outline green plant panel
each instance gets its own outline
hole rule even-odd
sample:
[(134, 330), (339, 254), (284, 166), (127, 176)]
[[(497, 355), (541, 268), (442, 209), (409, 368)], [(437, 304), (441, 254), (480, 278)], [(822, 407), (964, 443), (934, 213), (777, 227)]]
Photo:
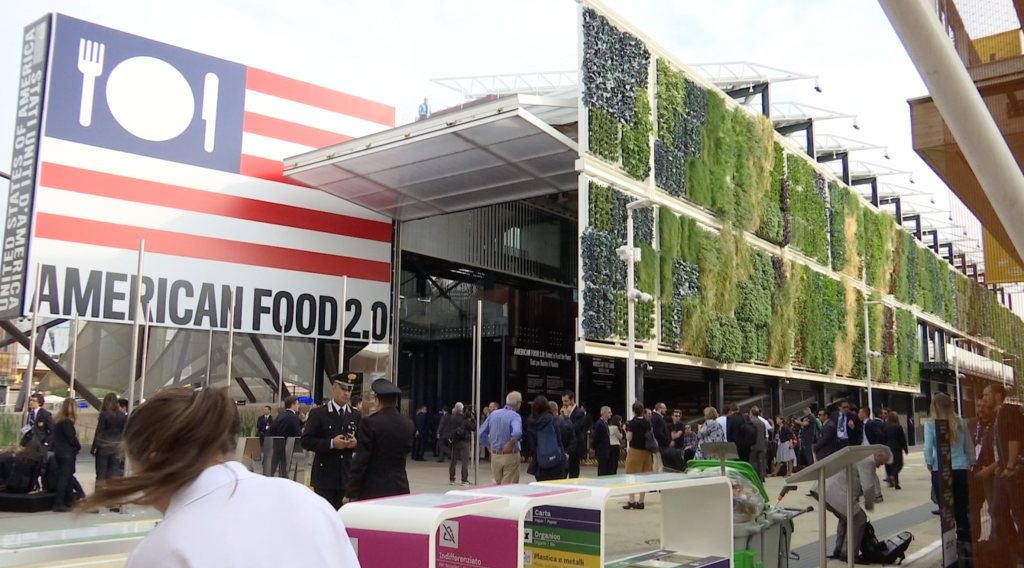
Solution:
[(635, 331), (637, 340), (642, 341), (650, 340), (654, 338), (654, 334), (655, 314), (656, 310), (654, 302), (637, 302), (635, 307), (636, 313), (636, 326)]
[(853, 199), (848, 190), (837, 182), (831, 181), (829, 185), (830, 199), (830, 209), (829, 218), (831, 241), (831, 267), (837, 272), (842, 271), (846, 266), (848, 261), (847, 254), (847, 241), (845, 227), (847, 211), (850, 206), (849, 200)]
[(800, 156), (790, 154), (788, 157), (788, 172), (789, 178), (794, 188), (807, 191), (811, 193), (815, 193), (814, 169), (810, 162)]
[(789, 365), (793, 355), (794, 329), (796, 323), (795, 310), (795, 299), (798, 295), (800, 280), (797, 274), (790, 276), (786, 274), (792, 268), (795, 272), (799, 269), (777, 257), (772, 257), (773, 268), (776, 276), (775, 287), (772, 298), (772, 317), (769, 326), (769, 352), (768, 363), (775, 367), (783, 368)]
[(751, 278), (738, 283), (738, 303), (735, 314), (738, 321), (745, 322), (756, 328), (766, 328), (770, 323), (772, 315), (772, 293), (775, 287), (775, 275), (770, 256), (760, 251), (754, 251), (751, 255)]
[(583, 293), (584, 306), (582, 327), (586, 338), (596, 340), (603, 340), (608, 339), (615, 335), (617, 330), (617, 318), (616, 291), (608, 287), (595, 286), (587, 284), (584, 288)]
[(715, 315), (711, 319), (707, 335), (707, 356), (725, 364), (734, 363), (742, 360), (744, 339), (739, 323), (733, 316), (723, 315)]
[(687, 217), (680, 217), (680, 242), (678, 250), (678, 257), (690, 263), (698, 263), (699, 261), (702, 240), (706, 232), (697, 223), (694, 219)]
[(591, 181), (589, 185), (589, 225), (593, 230), (613, 235), (614, 221), (613, 208), (614, 204), (613, 191), (611, 187)]
[[(627, 205), (637, 199), (624, 192), (614, 189), (612, 197), (613, 201), (612, 210), (614, 233), (620, 245), (625, 245), (627, 238), (626, 230), (627, 218)], [(651, 245), (654, 241), (654, 213), (652, 208), (644, 208), (633, 211), (634, 235), (634, 244), (645, 243)]]
[(650, 53), (643, 41), (629, 33), (619, 30), (604, 16), (589, 8), (583, 8), (583, 31), (582, 96), (584, 104), (591, 108), (600, 108), (624, 123), (631, 123), (635, 91), (647, 86), (650, 61)]
[(620, 130), (621, 124), (612, 116), (598, 108), (589, 108), (589, 147), (590, 153), (617, 166), (620, 161)]
[(920, 380), (917, 334), (918, 328), (916, 319), (910, 311), (899, 309), (896, 318), (896, 345), (898, 368), (898, 381), (904, 384), (918, 384)]
[(829, 247), (828, 222), (825, 201), (815, 194), (812, 185), (812, 190), (794, 189), (790, 194), (790, 209), (792, 220), (792, 239), (791, 246), (823, 264), (829, 264)]
[(660, 57), (657, 61), (657, 86), (658, 136), (668, 147), (673, 147), (673, 134), (676, 129), (677, 121), (682, 120), (685, 112), (686, 84), (685, 74), (671, 68), (671, 63)]
[(680, 217), (668, 208), (663, 206), (658, 208), (658, 213), (659, 243), (661, 251), (674, 257), (679, 256), (680, 240)]
[(638, 89), (636, 93), (634, 116), (632, 124), (623, 125), (621, 138), (622, 150), (622, 167), (632, 177), (638, 180), (646, 180), (650, 172), (651, 144), (650, 137), (653, 131), (653, 126), (651, 118), (651, 109), (646, 89)]
[(937, 270), (935, 263), (935, 257), (923, 250), (917, 257), (917, 270), (920, 277), (917, 280), (917, 303), (925, 312), (934, 313), (935, 309), (935, 292), (934, 287), (935, 281), (931, 276), (933, 269)]
[(657, 252), (649, 245), (645, 243), (641, 243), (639, 247), (641, 251), (641, 259), (637, 266), (637, 287), (640, 291), (655, 295), (656, 293), (659, 276), (659, 257)]
[(797, 314), (796, 342), (801, 364), (817, 372), (828, 373), (834, 369), (836, 362), (836, 339), (845, 334), (845, 319), (846, 315), (845, 290), (840, 282), (802, 266), (801, 273), (802, 285)]
[(864, 320), (863, 316), (864, 310), (864, 299), (862, 294), (858, 292), (855, 295), (856, 312), (855, 323), (855, 332), (852, 351), (853, 363), (851, 374), (854, 378), (864, 378), (866, 373), (866, 361), (865, 338)]

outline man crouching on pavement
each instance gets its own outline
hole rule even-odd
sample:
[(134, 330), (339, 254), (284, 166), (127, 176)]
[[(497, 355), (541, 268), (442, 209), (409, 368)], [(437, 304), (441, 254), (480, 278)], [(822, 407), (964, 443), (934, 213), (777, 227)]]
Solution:
[[(838, 520), (835, 550), (830, 558), (846, 561), (847, 557), (846, 546), (847, 542), (846, 533), (848, 529), (847, 508), (847, 496), (848, 488), (852, 488), (854, 505), (852, 525), (853, 537), (852, 542), (859, 548), (864, 532), (867, 520), (866, 514), (859, 502), (859, 498), (865, 494), (861, 483), (859, 470), (862, 465), (880, 467), (891, 461), (891, 457), (885, 453), (879, 452), (861, 461), (852, 468), (852, 483), (848, 484), (847, 479), (847, 469), (843, 470), (826, 479), (826, 495), (825, 506)], [(817, 489), (817, 483), (811, 490), (812, 496), (820, 501)], [(874, 502), (873, 495), (869, 495), (869, 502), (873, 509)]]

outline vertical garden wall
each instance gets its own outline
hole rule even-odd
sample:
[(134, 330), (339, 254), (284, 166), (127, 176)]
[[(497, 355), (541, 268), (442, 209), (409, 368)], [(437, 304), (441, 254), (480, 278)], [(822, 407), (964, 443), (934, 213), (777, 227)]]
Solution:
[[(867, 205), (855, 192), (821, 170), (804, 154), (789, 151), (777, 140), (770, 120), (727, 102), (721, 92), (710, 89), (593, 10), (582, 7), (583, 47), (582, 100), (586, 115), (588, 147), (584, 151), (619, 170), (621, 189), (590, 181), (585, 206), (588, 223), (582, 235), (582, 331), (589, 341), (620, 341), (626, 334), (625, 266), (614, 251), (625, 243), (625, 205), (637, 195), (658, 196), (659, 206), (635, 211), (635, 238), (643, 254), (636, 271), (636, 288), (653, 295), (656, 302), (637, 305), (637, 339), (657, 342), (660, 348), (727, 363), (747, 362), (862, 378), (866, 371), (863, 283), (871, 290), (867, 300), (887, 304), (869, 306), (869, 349), (882, 355), (870, 360), (874, 380), (911, 384), (919, 382), (918, 321), (911, 305), (969, 334), (993, 339), (999, 348), (1024, 354), (1024, 325), (1000, 304), (992, 293), (958, 273), (896, 224), (894, 218)], [(715, 221), (710, 227), (687, 215), (696, 208), (709, 212)], [(750, 235), (760, 238), (763, 245), (751, 246)]]

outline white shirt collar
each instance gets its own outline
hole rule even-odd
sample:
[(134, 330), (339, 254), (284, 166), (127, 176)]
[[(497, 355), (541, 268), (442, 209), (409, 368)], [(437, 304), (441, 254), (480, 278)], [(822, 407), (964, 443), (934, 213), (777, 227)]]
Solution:
[(347, 412), (349, 405), (346, 404), (344, 407), (338, 405), (332, 398), (330, 401), (330, 403), (332, 411), (336, 413), (340, 413), (343, 407)]
[(206, 496), (227, 484), (241, 481), (254, 475), (238, 462), (233, 461), (209, 467), (202, 472), (193, 482), (177, 492), (171, 499), (164, 517), (166, 519), (190, 504)]

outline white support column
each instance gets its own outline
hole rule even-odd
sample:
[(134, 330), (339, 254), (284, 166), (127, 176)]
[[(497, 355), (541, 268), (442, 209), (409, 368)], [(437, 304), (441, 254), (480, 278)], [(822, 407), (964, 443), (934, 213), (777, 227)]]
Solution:
[(974, 173), (1014, 246), (1018, 252), (1024, 252), (1024, 225), (1019, 222), (1024, 216), (1024, 175), (983, 99), (933, 10), (922, 0), (878, 0), (922, 77), (936, 106)]

